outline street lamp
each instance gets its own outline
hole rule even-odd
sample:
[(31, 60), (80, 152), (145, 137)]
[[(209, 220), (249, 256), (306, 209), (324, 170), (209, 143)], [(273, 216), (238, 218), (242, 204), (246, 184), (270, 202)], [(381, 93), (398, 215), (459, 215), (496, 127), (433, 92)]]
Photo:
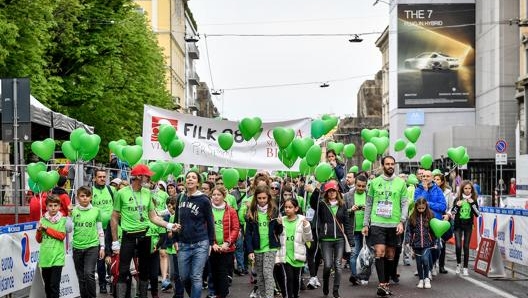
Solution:
[(353, 38), (349, 39), (349, 42), (354, 42), (359, 43), (357, 42), (361, 42), (364, 40), (357, 34), (355, 34)]
[(184, 38), (185, 42), (198, 42), (199, 40), (199, 35), (193, 36), (187, 36), (187, 34)]
[(320, 88), (325, 88), (329, 87), (329, 85), (326, 81), (324, 84), (323, 82), (320, 86)]

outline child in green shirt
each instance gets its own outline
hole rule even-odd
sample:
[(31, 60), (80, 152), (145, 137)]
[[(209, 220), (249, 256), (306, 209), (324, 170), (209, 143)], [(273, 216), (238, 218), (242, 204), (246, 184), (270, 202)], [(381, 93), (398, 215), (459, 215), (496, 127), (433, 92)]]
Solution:
[(61, 205), (61, 199), (56, 195), (51, 195), (46, 198), (46, 212), (37, 225), (36, 241), (40, 244), (39, 266), (42, 270), (42, 276), (44, 281), (45, 287), (46, 298), (59, 298), (60, 288), (60, 284), (62, 269), (65, 263), (65, 254), (64, 241), (67, 232), (71, 232), (71, 222), (67, 223), (67, 219), (59, 212)]
[(96, 289), (95, 272), (97, 260), (103, 260), (105, 253), (104, 230), (103, 232), (101, 210), (91, 205), (92, 193), (90, 188), (81, 185), (77, 191), (78, 204), (73, 210), (71, 216), (73, 224), (73, 259), (78, 280), (81, 298), (96, 298)]

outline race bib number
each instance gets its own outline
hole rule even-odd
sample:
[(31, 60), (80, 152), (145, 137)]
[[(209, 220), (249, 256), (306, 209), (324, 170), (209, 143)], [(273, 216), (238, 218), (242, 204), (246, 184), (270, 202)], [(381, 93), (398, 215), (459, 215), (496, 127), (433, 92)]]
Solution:
[(387, 218), (391, 218), (392, 216), (392, 211), (393, 205), (391, 201), (379, 201), (376, 210), (376, 215), (382, 217)]

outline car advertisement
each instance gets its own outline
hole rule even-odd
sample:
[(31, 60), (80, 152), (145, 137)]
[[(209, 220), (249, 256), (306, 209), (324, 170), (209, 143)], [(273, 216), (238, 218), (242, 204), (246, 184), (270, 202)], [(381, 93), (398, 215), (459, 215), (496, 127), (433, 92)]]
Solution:
[(475, 4), (398, 4), (398, 108), (453, 107), (475, 107)]

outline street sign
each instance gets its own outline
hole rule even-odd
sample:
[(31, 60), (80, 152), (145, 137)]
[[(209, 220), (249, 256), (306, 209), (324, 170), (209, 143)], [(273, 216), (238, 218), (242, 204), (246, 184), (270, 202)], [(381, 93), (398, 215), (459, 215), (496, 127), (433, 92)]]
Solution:
[(507, 165), (507, 154), (505, 153), (496, 153), (496, 165)]
[(508, 145), (508, 144), (505, 140), (501, 139), (497, 141), (495, 147), (497, 153), (502, 153), (506, 152)]

